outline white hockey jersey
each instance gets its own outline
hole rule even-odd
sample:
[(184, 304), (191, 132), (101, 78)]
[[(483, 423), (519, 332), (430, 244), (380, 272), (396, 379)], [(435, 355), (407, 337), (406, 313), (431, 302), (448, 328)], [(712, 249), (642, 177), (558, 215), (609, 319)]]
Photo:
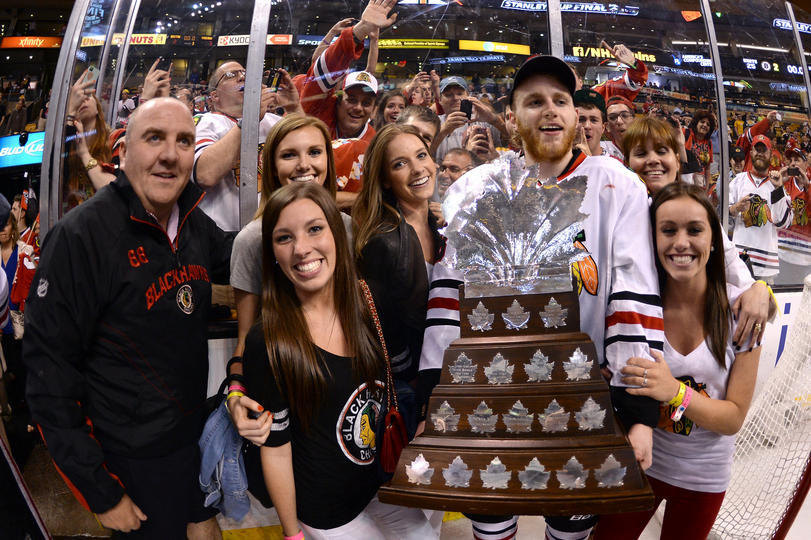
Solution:
[[(210, 188), (203, 188), (206, 194), (199, 206), (224, 231), (240, 231), (239, 208), (239, 159), (235, 167), (230, 171), (214, 186)], [(196, 169), (197, 161), (204, 150), (225, 136), (236, 124), (236, 118), (217, 112), (210, 112), (200, 116), (196, 128), (196, 139), (194, 161), (194, 172)], [(268, 113), (264, 117), (260, 123), (259, 133), (260, 147), (264, 144), (267, 135), (274, 124), (279, 121), (281, 117)], [(196, 181), (193, 172), (192, 181)]]
[(792, 223), (793, 213), (790, 199), (782, 187), (777, 188), (766, 178), (757, 178), (750, 172), (739, 173), (729, 184), (729, 197), (730, 205), (734, 204), (747, 195), (758, 195), (763, 202), (754, 203), (750, 200), (750, 206), (740, 215), (729, 214), (735, 221), (732, 239), (739, 252), (747, 251), (756, 277), (767, 277), (775, 275), (779, 272), (778, 245), (778, 228), (788, 228)]
[[(664, 329), (653, 250), (646, 189), (637, 176), (611, 157), (587, 157), (579, 152), (557, 181), (572, 175), (586, 175), (587, 189), (579, 212), (589, 216), (584, 220), (584, 244), (597, 268), (597, 277), (579, 287), (580, 320), (581, 328), (594, 342), (601, 363), (607, 363), (613, 373), (612, 386), (623, 386), (620, 371), (630, 357), (650, 357), (650, 349), (663, 350)], [(420, 366), (421, 370), (441, 368), (444, 349), (459, 335), (458, 292), (456, 288), (463, 278), (461, 273), (449, 268), (445, 261), (450, 260), (455, 248), (449, 241), (445, 259), (435, 267), (429, 292), (428, 317)], [(512, 160), (524, 158), (510, 155), (471, 170), (451, 186), (446, 195), (445, 217), (450, 222), (453, 218), (449, 209), (455, 199), (480, 190), (479, 186), (510, 169)]]

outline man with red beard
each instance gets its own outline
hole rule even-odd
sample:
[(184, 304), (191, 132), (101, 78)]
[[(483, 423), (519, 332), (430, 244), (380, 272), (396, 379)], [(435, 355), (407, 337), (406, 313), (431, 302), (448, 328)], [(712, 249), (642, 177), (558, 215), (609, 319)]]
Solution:
[[(662, 351), (664, 338), (662, 315), (651, 237), (646, 188), (639, 178), (616, 160), (606, 156), (587, 157), (578, 149), (572, 148), (578, 117), (573, 101), (576, 81), (571, 69), (560, 59), (550, 56), (536, 56), (527, 60), (516, 73), (510, 99), (510, 121), (514, 121), (524, 149), (524, 156), (512, 152), (469, 172), (448, 188), (444, 204), (445, 216), (450, 224), (453, 220), (453, 212), (470, 193), (483, 193), (486, 186), (511, 178), (516, 167), (525, 168), (530, 178), (536, 178), (539, 186), (559, 183), (568, 177), (586, 176), (587, 187), (579, 211), (587, 216), (577, 239), (589, 253), (595, 265), (596, 276), (578, 286), (581, 330), (594, 342), (601, 364), (609, 368), (613, 376), (610, 382), (613, 403), (619, 419), (628, 428), (630, 441), (643, 470), (651, 465), (652, 431), (658, 420), (658, 403), (650, 399), (641, 399), (627, 393), (620, 372), (630, 357), (651, 358), (651, 350)], [(420, 365), (421, 385), (426, 385), (442, 367), (442, 352), (452, 340), (459, 337), (459, 325), (430, 326), (426, 329)], [(546, 518), (548, 539), (585, 540), (597, 519), (585, 507), (579, 516)], [(513, 538), (518, 530), (516, 517), (470, 516), (473, 522), (475, 537), (484, 540)], [(435, 266), (432, 280), (462, 280), (461, 274), (440, 262)], [(445, 260), (453, 260), (453, 252), (461, 247), (448, 240)], [(443, 289), (446, 300), (458, 299), (458, 292)], [(432, 313), (430, 300), (428, 318), (440, 316)], [(444, 310), (443, 318), (450, 321), (448, 310)], [(421, 386), (420, 395), (426, 395), (426, 387)]]
[(778, 244), (778, 228), (787, 229), (792, 223), (793, 213), (790, 199), (782, 185), (788, 178), (787, 173), (781, 175), (777, 170), (774, 176), (769, 176), (770, 160), (773, 146), (770, 139), (764, 135), (756, 135), (752, 140), (750, 152), (750, 166), (748, 171), (738, 174), (729, 184), (729, 201), (734, 201), (729, 207), (729, 214), (735, 221), (732, 239), (741, 254), (748, 253), (755, 279), (761, 279), (770, 284), (774, 283), (774, 277), (779, 271)]

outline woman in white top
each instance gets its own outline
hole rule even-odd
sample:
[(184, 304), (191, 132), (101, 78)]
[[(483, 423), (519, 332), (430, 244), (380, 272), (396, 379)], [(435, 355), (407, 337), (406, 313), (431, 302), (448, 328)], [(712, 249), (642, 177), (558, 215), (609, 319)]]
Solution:
[[(680, 147), (676, 131), (667, 123), (654, 117), (643, 117), (633, 121), (625, 132), (622, 143), (626, 166), (638, 174), (647, 187), (652, 198), (667, 185), (679, 181), (680, 162), (679, 157)], [(736, 246), (724, 236), (724, 249), (727, 282), (744, 291), (731, 307), (738, 322), (733, 344), (740, 349), (751, 335), (757, 344), (761, 342), (767, 321), (773, 317), (777, 307), (770, 295), (769, 286), (764, 282), (754, 280), (746, 265), (738, 256)]]
[[(664, 498), (667, 502), (661, 538), (706, 538), (718, 513), (729, 481), (735, 434), (740, 429), (750, 404), (756, 380), (760, 347), (751, 342), (737, 352), (732, 340), (735, 325), (730, 307), (740, 291), (726, 283), (722, 229), (712, 206), (701, 188), (674, 182), (661, 189), (654, 198), (651, 208), (665, 328), (664, 358), (654, 351), (655, 361), (632, 357), (623, 371), (625, 383), (639, 386), (628, 393), (651, 397), (661, 402), (659, 425), (654, 432), (653, 463), (646, 473), (656, 496), (656, 507)], [(596, 536), (597, 540), (638, 538), (656, 508), (647, 511), (601, 517)]]

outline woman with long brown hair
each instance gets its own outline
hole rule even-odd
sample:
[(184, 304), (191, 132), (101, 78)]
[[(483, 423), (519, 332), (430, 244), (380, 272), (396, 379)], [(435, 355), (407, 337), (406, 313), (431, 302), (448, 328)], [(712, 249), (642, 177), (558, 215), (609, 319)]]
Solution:
[(67, 124), (67, 172), (64, 190), (69, 209), (74, 207), (87, 199), (100, 189), (115, 179), (114, 168), (112, 164), (112, 154), (109, 144), (110, 130), (106, 123), (100, 102), (96, 96), (93, 87), (95, 81), (86, 81), (87, 70), (71, 88), (68, 104), (66, 120)]
[(596, 533), (597, 540), (637, 538), (663, 499), (667, 501), (661, 538), (706, 538), (718, 513), (730, 478), (735, 436), (742, 424), (751, 401), (757, 375), (760, 346), (752, 340), (738, 351), (732, 340), (735, 325), (730, 306), (741, 290), (726, 284), (723, 233), (713, 207), (700, 187), (672, 182), (657, 193), (651, 208), (665, 331), (664, 355), (654, 351), (655, 361), (632, 357), (622, 371), (630, 394), (650, 397), (661, 403), (659, 423), (653, 438), (653, 464), (646, 472), (656, 498), (654, 507), (649, 511), (601, 516)]
[[(433, 266), (443, 255), (445, 242), (438, 232), (436, 217), (428, 210), (436, 179), (436, 167), (426, 142), (415, 127), (398, 123), (386, 126), (376, 134), (365, 154), (363, 187), (352, 211), (354, 238), (354, 252), (361, 276), (384, 292), (379, 308), (396, 380), (415, 385), (426, 322), (429, 284)], [(398, 388), (407, 412), (414, 398), (406, 384)], [(416, 411), (405, 418), (410, 434), (416, 430)]]
[(420, 510), (380, 504), (375, 495), (381, 481), (373, 464), (378, 445), (373, 431), (380, 411), (383, 388), (379, 381), (384, 369), (382, 353), (373, 328), (373, 321), (357, 277), (343, 223), (333, 198), (321, 186), (308, 183), (288, 185), (274, 192), (266, 203), (262, 219), (264, 246), (262, 321), (249, 332), (243, 357), (247, 392), (272, 414), (272, 427), (260, 451), (265, 482), (287, 538), (303, 538), (302, 528), (308, 539), (354, 538), (436, 538)]
[[(622, 149), (625, 156), (625, 164), (640, 176), (653, 198), (666, 186), (681, 181), (679, 175), (680, 167), (679, 152), (681, 148), (676, 131), (665, 121), (650, 116), (636, 119), (628, 127), (623, 138)], [(738, 257), (736, 247), (725, 235), (723, 239), (726, 262), (726, 281), (745, 291), (733, 305), (733, 312), (739, 321), (734, 341), (738, 344), (750, 335), (759, 343), (762, 338), (766, 323), (773, 315), (777, 306), (772, 300), (768, 285), (763, 282), (756, 282), (743, 261)]]
[(376, 130), (380, 130), (386, 125), (396, 122), (400, 115), (406, 107), (406, 100), (401, 91), (397, 90), (393, 90), (383, 94), (378, 103), (373, 120), (373, 124)]
[[(230, 366), (231, 373), (241, 373), (238, 361), (244, 349), (245, 338), (257, 319), (263, 289), (262, 276), (262, 218), (267, 202), (275, 191), (284, 186), (293, 183), (309, 182), (322, 185), (334, 200), (336, 193), (335, 160), (327, 126), (318, 118), (291, 113), (275, 124), (268, 134), (262, 151), (261, 192), (259, 207), (253, 220), (244, 227), (235, 238), (231, 259), (231, 275), (230, 282), (234, 290), (238, 325), (237, 332), (237, 345), (233, 356), (238, 360)], [(260, 442), (266, 438), (270, 425), (267, 415), (262, 415), (258, 418), (249, 418), (249, 410), (259, 413), (257, 403), (246, 396), (238, 397), (229, 399), (229, 410), (235, 426), (242, 436), (253, 442)], [(346, 229), (351, 231), (351, 221), (348, 215), (340, 214)]]

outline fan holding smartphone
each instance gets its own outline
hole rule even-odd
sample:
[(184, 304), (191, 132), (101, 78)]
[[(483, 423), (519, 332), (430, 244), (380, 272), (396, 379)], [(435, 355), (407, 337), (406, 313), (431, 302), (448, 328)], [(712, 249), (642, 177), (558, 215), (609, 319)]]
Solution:
[[(440, 117), (442, 124), (440, 131), (434, 143), (437, 148), (435, 157), (437, 162), (441, 162), (448, 151), (454, 148), (464, 148), (466, 143), (467, 125), (471, 122), (477, 122), (478, 126), (489, 132), (493, 148), (501, 145), (502, 135), (508, 137), (506, 126), (503, 119), (489, 106), (470, 94), (468, 83), (462, 76), (450, 76), (444, 78), (440, 81), (439, 88), (440, 93), (439, 104), (444, 113)], [(487, 138), (480, 138), (482, 144)], [(471, 132), (470, 138), (475, 135)]]
[(114, 179), (111, 154), (108, 142), (110, 130), (106, 123), (101, 105), (95, 94), (94, 88), (99, 76), (98, 69), (94, 66), (89, 66), (79, 77), (77, 81), (71, 88), (68, 102), (65, 133), (68, 156), (67, 169), (66, 195), (69, 208), (73, 207), (90, 197), (93, 193)]

